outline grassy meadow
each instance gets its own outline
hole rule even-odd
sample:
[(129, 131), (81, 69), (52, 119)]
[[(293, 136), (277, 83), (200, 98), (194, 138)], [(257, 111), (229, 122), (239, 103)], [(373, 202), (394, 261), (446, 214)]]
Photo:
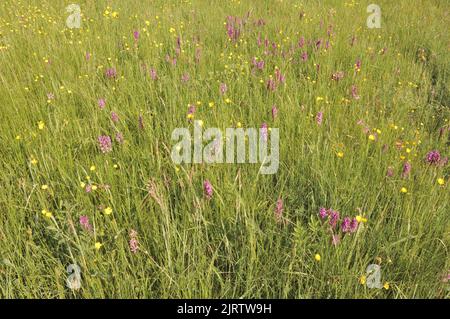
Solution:
[[(381, 10), (381, 28), (367, 27), (367, 7), (372, 1), (335, 0), (325, 1), (275, 0), (141, 0), (1, 0), (0, 11), (0, 298), (450, 298), (450, 172), (449, 168), (450, 100), (450, 6), (448, 1), (376, 0)], [(280, 133), (279, 168), (275, 174), (259, 174), (260, 164), (175, 164), (171, 158), (173, 129), (193, 126), (199, 120), (205, 128), (278, 128)], [(68, 28), (66, 7), (73, 2), (81, 9), (81, 28)], [(68, 288), (68, 265), (79, 266), (79, 289)], [(374, 275), (365, 271), (370, 264), (379, 266), (381, 277), (376, 288), (369, 288)]]

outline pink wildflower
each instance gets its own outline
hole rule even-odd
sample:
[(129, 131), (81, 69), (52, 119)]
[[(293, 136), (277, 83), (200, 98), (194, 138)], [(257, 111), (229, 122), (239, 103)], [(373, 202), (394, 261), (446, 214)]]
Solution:
[(317, 113), (316, 117), (316, 121), (318, 125), (321, 125), (323, 120), (323, 112), (321, 111)]
[(103, 153), (107, 153), (112, 151), (112, 144), (110, 136), (103, 135), (98, 137), (98, 141), (100, 149), (102, 152)]
[(98, 105), (100, 109), (104, 109), (106, 105), (106, 103), (105, 99), (101, 98), (99, 99), (98, 100)]
[(90, 231), (92, 230), (92, 227), (89, 221), (89, 220), (88, 216), (84, 215), (82, 215), (81, 217), (80, 215), (79, 222), (80, 224), (85, 230)]
[(139, 243), (137, 237), (138, 236), (137, 232), (133, 229), (131, 229), (129, 235), (130, 238), (129, 243), (130, 250), (132, 253), (136, 253), (139, 249)]
[(203, 186), (204, 190), (204, 194), (207, 199), (211, 199), (213, 194), (213, 189), (211, 183), (210, 184), (209, 180), (205, 180)]
[(277, 221), (281, 221), (280, 220), (282, 216), (283, 208), (283, 202), (281, 198), (279, 198), (276, 203), (275, 212), (275, 216)]

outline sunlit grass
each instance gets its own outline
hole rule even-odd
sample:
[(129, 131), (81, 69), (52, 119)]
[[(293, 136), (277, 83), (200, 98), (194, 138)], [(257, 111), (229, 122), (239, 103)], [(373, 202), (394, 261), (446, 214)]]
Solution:
[[(380, 30), (366, 27), (368, 1), (162, 1), (77, 1), (82, 11), (81, 29), (66, 28), (67, 1), (2, 0), (0, 6), (0, 209), (0, 298), (172, 298), (448, 298), (449, 248), (449, 170), (444, 158), (449, 155), (449, 8), (447, 1), (378, 1), (382, 14)], [(276, 175), (258, 175), (259, 164), (207, 164), (175, 165), (170, 158), (172, 129), (179, 127), (192, 128), (192, 120), (202, 120), (204, 127), (260, 128), (263, 123), (280, 129), (280, 167)], [(340, 236), (339, 243), (333, 246), (329, 223), (318, 216), (320, 207), (339, 211), (342, 217), (358, 218), (358, 231)], [(81, 268), (81, 290), (66, 288), (67, 268), (72, 263)], [(371, 264), (381, 265), (381, 289), (368, 289), (366, 268)], [(245, 22), (236, 41), (229, 38), (226, 25), (228, 16), (243, 18)], [(439, 150), (441, 161), (431, 164), (425, 159), (431, 150)], [(112, 149), (99, 147), (98, 136), (110, 136)], [(279, 73), (286, 78), (271, 91), (269, 84)], [(204, 193), (204, 181), (209, 180), (214, 191), (210, 199)], [(278, 111), (274, 119), (271, 110), (275, 106)]]

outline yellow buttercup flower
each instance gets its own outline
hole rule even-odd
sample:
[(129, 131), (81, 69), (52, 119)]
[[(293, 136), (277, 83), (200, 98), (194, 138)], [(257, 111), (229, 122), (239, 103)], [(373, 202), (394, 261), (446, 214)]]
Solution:
[(442, 186), (443, 185), (445, 184), (445, 180), (442, 178), (438, 178), (437, 181), (438, 184)]
[(343, 152), (339, 152), (336, 154), (339, 158), (343, 158), (344, 154)]
[(48, 185), (45, 184), (41, 186), (42, 191), (43, 190), (47, 190), (49, 188)]
[(96, 250), (98, 250), (104, 245), (102, 243), (98, 242), (96, 242), (94, 246)]
[(96, 170), (96, 166), (92, 165), (90, 168), (90, 171), (95, 171)]
[(383, 286), (384, 289), (387, 290), (391, 287), (390, 286), (389, 282), (385, 282)]
[(45, 123), (43, 121), (39, 121), (38, 124), (38, 128), (39, 130), (43, 130), (45, 127)]
[(408, 191), (406, 187), (402, 187), (400, 190), (401, 193), (407, 193)]
[(104, 214), (106, 215), (110, 215), (112, 212), (112, 208), (110, 207), (108, 207), (104, 209)]
[(314, 257), (317, 262), (320, 262), (321, 258), (320, 254), (315, 254), (315, 256)]
[(362, 275), (359, 279), (359, 281), (361, 285), (365, 285), (366, 283), (366, 279), (367, 279), (365, 275)]
[(367, 222), (367, 218), (364, 217), (360, 215), (357, 215), (356, 218), (357, 222), (362, 223), (360, 222), (365, 223)]
[(53, 216), (52, 213), (45, 209), (44, 208), (41, 212), (43, 216), (47, 218), (51, 218)]
[(374, 141), (375, 140), (375, 136), (372, 134), (371, 134), (368, 136), (369, 140)]

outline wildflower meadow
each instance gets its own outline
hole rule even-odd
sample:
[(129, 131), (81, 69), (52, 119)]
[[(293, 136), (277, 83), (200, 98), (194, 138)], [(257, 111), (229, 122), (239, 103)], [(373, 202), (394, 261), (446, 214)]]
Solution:
[(302, 1), (298, 0), (0, 0), (0, 298), (380, 298), (450, 298), (450, 172), (448, 163), (450, 139), (450, 3), (445, 0), (357, 0)]

